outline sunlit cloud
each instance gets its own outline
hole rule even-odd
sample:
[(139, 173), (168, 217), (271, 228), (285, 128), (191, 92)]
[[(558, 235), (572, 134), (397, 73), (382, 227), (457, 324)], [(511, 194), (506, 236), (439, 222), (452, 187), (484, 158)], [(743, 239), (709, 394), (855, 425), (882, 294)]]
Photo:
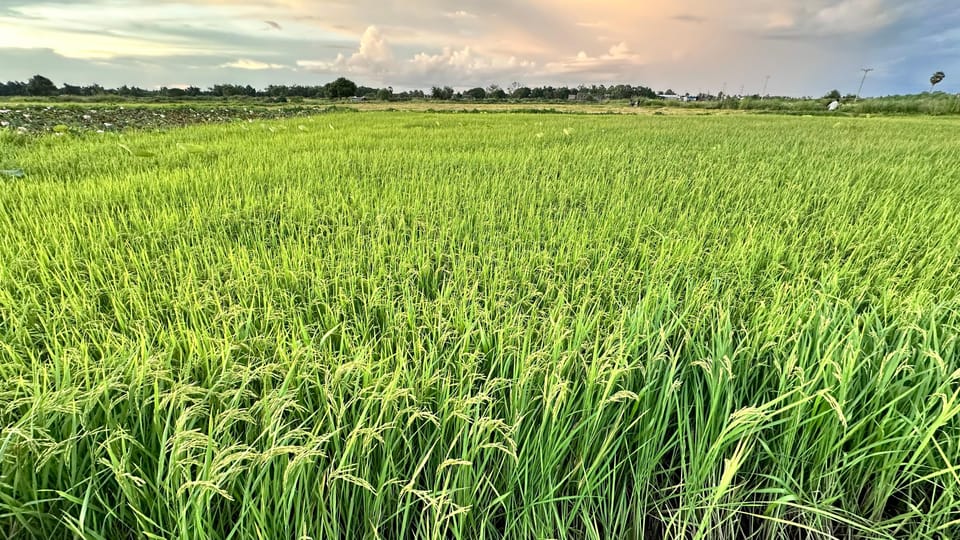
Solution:
[(370, 73), (383, 72), (390, 69), (393, 61), (393, 52), (385, 37), (376, 26), (369, 26), (360, 38), (359, 48), (349, 56), (342, 53), (338, 54), (332, 61), (316, 60), (299, 60), (295, 63), (300, 67), (321, 72), (336, 71), (343, 71), (355, 73)]
[(151, 58), (172, 57), (193, 54), (213, 54), (217, 49), (194, 46), (188, 43), (179, 43), (175, 41), (160, 42), (129, 36), (83, 32), (82, 39), (66, 39), (64, 31), (37, 27), (31, 28), (19, 24), (16, 20), (4, 17), (0, 19), (0, 48), (41, 49), (49, 49), (66, 58), (101, 60), (124, 56), (146, 57)]
[(283, 69), (287, 67), (281, 64), (274, 64), (248, 59), (240, 59), (222, 64), (219, 67), (236, 69), (251, 70)]

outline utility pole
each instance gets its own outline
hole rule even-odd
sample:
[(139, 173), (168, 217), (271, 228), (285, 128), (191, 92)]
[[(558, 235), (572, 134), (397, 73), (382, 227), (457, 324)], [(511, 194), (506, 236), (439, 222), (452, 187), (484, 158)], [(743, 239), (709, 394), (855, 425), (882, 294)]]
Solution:
[(862, 68), (863, 75), (858, 91), (856, 95), (855, 102), (858, 101), (867, 76), (870, 72), (874, 70), (874, 68)]
[(763, 87), (761, 93), (761, 100), (765, 99), (766, 93), (767, 88), (770, 77), (770, 75), (766, 75), (764, 81)]

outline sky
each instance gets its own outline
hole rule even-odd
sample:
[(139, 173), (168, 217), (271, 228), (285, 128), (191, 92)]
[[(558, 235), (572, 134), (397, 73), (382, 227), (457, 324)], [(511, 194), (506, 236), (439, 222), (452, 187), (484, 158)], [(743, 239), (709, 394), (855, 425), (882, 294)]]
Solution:
[(863, 95), (914, 93), (928, 90), (931, 73), (940, 70), (947, 76), (937, 89), (960, 93), (960, 2), (953, 0), (261, 0), (252, 3), (238, 0), (173, 1), (169, 0), (0, 0), (0, 80), (25, 80), (39, 72), (59, 84), (133, 85), (148, 88), (241, 83), (261, 88), (271, 84), (323, 84), (341, 75), (367, 86), (420, 89), (442, 84), (464, 89), (476, 86), (616, 84), (625, 83), (692, 93), (760, 93), (765, 85), (772, 95), (820, 96), (833, 89), (855, 94), (865, 67), (872, 68)]

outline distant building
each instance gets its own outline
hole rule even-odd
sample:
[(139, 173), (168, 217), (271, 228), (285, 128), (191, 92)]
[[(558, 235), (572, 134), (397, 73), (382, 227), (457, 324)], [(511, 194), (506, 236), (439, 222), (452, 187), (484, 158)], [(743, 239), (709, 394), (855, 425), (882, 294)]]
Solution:
[(698, 100), (698, 97), (693, 95), (688, 94), (684, 95), (670, 94), (659, 94), (658, 97), (665, 100), (672, 101), (692, 102)]

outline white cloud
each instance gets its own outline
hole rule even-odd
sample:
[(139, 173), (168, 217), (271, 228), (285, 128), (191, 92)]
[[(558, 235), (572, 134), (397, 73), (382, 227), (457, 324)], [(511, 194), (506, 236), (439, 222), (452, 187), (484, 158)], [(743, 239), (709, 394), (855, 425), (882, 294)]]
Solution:
[(238, 60), (222, 64), (218, 67), (227, 68), (249, 70), (285, 69), (284, 68), (288, 67), (280, 64), (272, 64), (250, 59), (238, 59)]
[(418, 53), (409, 62), (409, 66), (414, 73), (423, 74), (432, 74), (456, 76), (465, 76), (486, 74), (491, 75), (528, 72), (536, 68), (536, 62), (529, 60), (521, 59), (515, 56), (506, 57), (480, 54), (471, 47), (465, 47), (461, 49), (455, 49), (447, 47), (438, 54)]
[(422, 71), (429, 71), (444, 68), (451, 68), (466, 71), (471, 71), (481, 67), (484, 62), (474, 54), (473, 50), (469, 46), (461, 49), (444, 48), (442, 52), (438, 54), (418, 53), (409, 61), (415, 70)]
[(581, 72), (586, 73), (600, 73), (629, 67), (633, 65), (639, 65), (643, 64), (641, 55), (633, 51), (626, 42), (620, 42), (610, 47), (606, 53), (598, 56), (591, 56), (585, 51), (579, 51), (576, 56), (555, 62), (551, 62), (546, 65), (547, 71), (551, 73), (570, 74)]
[(629, 57), (634, 56), (631, 50), (625, 42), (621, 42), (613, 46), (609, 50), (608, 57), (616, 59), (621, 58), (625, 58)]
[(83, 38), (70, 39), (71, 33), (58, 29), (53, 25), (32, 27), (24, 24), (16, 18), (0, 16), (0, 48), (37, 49), (49, 49), (66, 58), (98, 60), (107, 60), (123, 56), (133, 56), (143, 58), (157, 58), (181, 55), (194, 55), (214, 54), (221, 52), (217, 46), (199, 47), (189, 43), (162, 43), (155, 40), (133, 36), (120, 36), (106, 33), (98, 34), (84, 30)]
[(361, 37), (359, 50), (351, 57), (349, 61), (351, 65), (355, 65), (375, 67), (381, 67), (387, 64), (393, 60), (393, 54), (385, 38), (376, 26), (369, 26)]
[(357, 51), (349, 55), (339, 54), (332, 60), (300, 60), (296, 62), (297, 66), (308, 70), (331, 73), (351, 73), (365, 75), (379, 75), (386, 81), (408, 81), (429, 80), (440, 83), (492, 82), (498, 77), (513, 77), (533, 72), (537, 65), (534, 61), (513, 56), (484, 53), (470, 46), (459, 48), (445, 47), (438, 53), (419, 52), (404, 60), (395, 59), (395, 55), (386, 37), (377, 27), (371, 26), (363, 34)]
[(310, 70), (319, 71), (342, 71), (354, 73), (383, 73), (389, 71), (393, 63), (394, 58), (392, 50), (385, 36), (376, 26), (369, 26), (361, 36), (358, 50), (349, 56), (340, 53), (333, 61), (309, 60), (300, 60), (296, 62), (297, 66)]

